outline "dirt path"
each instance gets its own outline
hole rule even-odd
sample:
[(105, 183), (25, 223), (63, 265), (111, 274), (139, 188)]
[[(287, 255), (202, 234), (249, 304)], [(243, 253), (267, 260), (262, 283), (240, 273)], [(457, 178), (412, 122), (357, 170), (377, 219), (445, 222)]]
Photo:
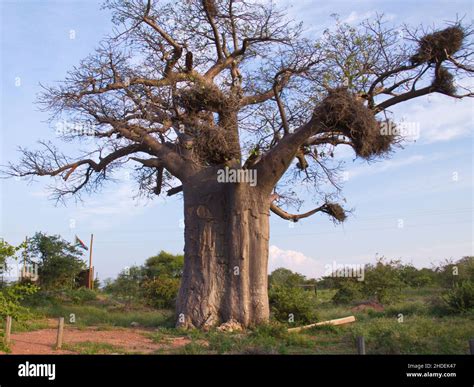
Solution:
[[(159, 343), (155, 342), (145, 335), (151, 331), (136, 329), (125, 329), (99, 330), (95, 327), (89, 327), (86, 329), (79, 329), (72, 327), (68, 327), (64, 329), (63, 342), (67, 345), (73, 345), (79, 343), (88, 342), (113, 345), (123, 353), (134, 353), (149, 354), (163, 348), (170, 349), (179, 348), (189, 343), (192, 340), (182, 337), (170, 337)], [(12, 342), (10, 348), (12, 354), (78, 354), (69, 350), (55, 350), (54, 348), (56, 341), (57, 329), (42, 329), (37, 331), (16, 333), (11, 335)]]

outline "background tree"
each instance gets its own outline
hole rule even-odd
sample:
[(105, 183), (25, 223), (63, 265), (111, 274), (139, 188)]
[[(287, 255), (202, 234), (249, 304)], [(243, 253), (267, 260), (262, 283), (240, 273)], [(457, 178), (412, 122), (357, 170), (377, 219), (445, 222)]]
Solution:
[[(341, 165), (333, 159), (335, 146), (350, 146), (358, 157), (369, 160), (387, 155), (399, 140), (388, 109), (396, 105), (434, 92), (455, 98), (473, 95), (462, 86), (472, 73), (471, 29), (457, 21), (441, 31), (413, 30), (395, 30), (379, 19), (365, 22), (356, 28), (336, 21), (336, 27), (316, 40), (306, 37), (301, 25), (290, 21), (272, 2), (224, 0), (193, 0), (177, 2), (134, 0), (108, 0), (104, 5), (112, 11), (117, 30), (97, 50), (70, 72), (65, 81), (54, 87), (46, 87), (40, 101), (54, 120), (64, 117), (76, 130), (63, 130), (64, 140), (87, 138), (97, 145), (95, 151), (72, 158), (47, 141), (39, 151), (22, 150), (23, 158), (7, 172), (16, 176), (54, 176), (58, 183), (53, 194), (57, 199), (95, 190), (127, 163), (134, 163), (139, 188), (143, 194), (159, 195), (167, 188), (169, 194), (183, 193), (185, 222), (185, 264), (177, 306), (177, 324), (184, 327), (208, 327), (233, 319), (246, 326), (264, 323), (269, 319), (267, 276), (270, 211), (287, 220), (297, 221), (317, 213), (324, 213), (341, 222), (347, 215), (337, 201), (340, 188), (336, 173)], [(291, 214), (281, 206), (302, 203), (295, 190), (298, 181), (315, 192), (316, 208), (301, 214)], [(255, 171), (259, 180), (256, 186), (245, 183), (219, 183), (216, 173), (224, 168)]]
[(418, 288), (430, 286), (434, 285), (436, 278), (436, 273), (432, 270), (426, 268), (416, 269), (412, 264), (402, 265), (401, 270), (400, 277), (404, 284), (411, 287)]
[(140, 301), (142, 293), (140, 287), (143, 280), (143, 268), (138, 266), (132, 266), (132, 267), (125, 269), (119, 273), (116, 279), (112, 281), (106, 281), (104, 288), (104, 291), (114, 295), (118, 298), (125, 301), (130, 306), (132, 302)]
[(28, 259), (32, 262), (38, 263), (38, 271), (39, 283), (42, 289), (48, 290), (69, 289), (76, 286), (76, 281), (80, 272), (86, 268), (86, 264), (82, 259), (82, 251), (77, 247), (61, 238), (59, 235), (47, 235), (38, 231), (33, 237), (28, 240)]
[[(17, 246), (10, 245), (9, 243), (2, 239), (0, 241), (0, 274), (2, 275), (6, 272), (8, 271), (8, 266), (7, 262), (9, 258), (13, 258), (16, 259), (16, 253), (21, 249), (25, 248), (25, 243), (23, 243)], [(3, 284), (3, 280), (1, 284), (2, 286)]]
[(174, 307), (178, 292), (183, 271), (184, 261), (184, 256), (171, 254), (161, 250), (160, 253), (147, 259), (143, 267), (144, 275), (146, 278), (142, 285), (143, 294), (148, 304), (159, 308)]
[(374, 265), (370, 264), (365, 267), (365, 277), (363, 282), (361, 282), (362, 292), (366, 297), (375, 299), (377, 301), (383, 303), (388, 303), (398, 300), (401, 295), (402, 289), (405, 285), (402, 280), (401, 274), (403, 269), (402, 263), (398, 260), (387, 260), (380, 257)]
[[(4, 283), (2, 277), (2, 281), (0, 284), (0, 319), (5, 319), (8, 315), (17, 320), (25, 319), (30, 316), (28, 309), (22, 306), (22, 301), (27, 296), (36, 293), (38, 289), (36, 286), (30, 284)], [(16, 259), (16, 254), (20, 249), (24, 249), (26, 245), (24, 242), (17, 246), (12, 245), (2, 239), (0, 242), (0, 274), (2, 274), (8, 270), (7, 264), (7, 260), (11, 258)]]
[(158, 255), (148, 258), (145, 263), (143, 268), (144, 274), (147, 278), (152, 279), (158, 277), (181, 278), (183, 270), (184, 260), (184, 255), (174, 255), (170, 253), (166, 252), (162, 250)]
[(269, 280), (270, 286), (277, 286), (296, 287), (301, 286), (305, 284), (307, 280), (305, 276), (301, 274), (297, 273), (285, 268), (279, 268), (270, 273)]

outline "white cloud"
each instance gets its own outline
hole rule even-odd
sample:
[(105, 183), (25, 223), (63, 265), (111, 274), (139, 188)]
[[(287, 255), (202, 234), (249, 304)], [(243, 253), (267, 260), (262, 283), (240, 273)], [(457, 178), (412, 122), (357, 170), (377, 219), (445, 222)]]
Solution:
[(83, 207), (77, 207), (74, 211), (71, 217), (82, 224), (87, 223), (91, 228), (98, 229), (107, 229), (121, 223), (126, 218), (137, 216), (150, 209), (150, 206), (156, 206), (162, 199), (153, 200), (147, 205), (141, 201), (134, 198), (135, 191), (135, 187), (132, 181), (127, 181), (117, 186), (112, 186), (107, 189), (96, 199), (89, 199)]
[(269, 272), (281, 267), (286, 268), (304, 275), (310, 278), (318, 278), (324, 274), (324, 267), (322, 264), (298, 251), (290, 250), (283, 250), (273, 244), (269, 249)]
[[(342, 22), (350, 24), (353, 24), (361, 22), (367, 19), (371, 19), (376, 17), (377, 13), (374, 11), (369, 11), (361, 13), (356, 11), (352, 11), (347, 17), (342, 20)], [(389, 13), (385, 13), (384, 16), (384, 20), (387, 21), (394, 20), (396, 16), (393, 14)]]
[(376, 163), (370, 164), (364, 164), (354, 168), (348, 170), (348, 178), (351, 179), (365, 175), (370, 175), (408, 166), (425, 160), (426, 158), (421, 155), (415, 155), (408, 157), (395, 160), (382, 160)]
[(430, 143), (442, 141), (447, 141), (467, 136), (472, 133), (473, 121), (473, 104), (472, 100), (468, 99), (460, 101), (451, 99), (445, 96), (435, 94), (420, 100), (420, 103), (416, 103), (400, 106), (400, 111), (407, 121), (419, 123), (420, 131), (420, 141), (423, 143)]

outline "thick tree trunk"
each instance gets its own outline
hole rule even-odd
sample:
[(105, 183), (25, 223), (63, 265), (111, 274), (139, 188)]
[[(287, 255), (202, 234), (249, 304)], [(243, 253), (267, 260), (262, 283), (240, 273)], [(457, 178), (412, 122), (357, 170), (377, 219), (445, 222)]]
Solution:
[(269, 228), (269, 210), (270, 204), (267, 193), (257, 186), (253, 187), (246, 183), (218, 183), (215, 169), (212, 173), (207, 173), (197, 176), (183, 185), (185, 217), (185, 260), (183, 276), (177, 302), (177, 326), (188, 327), (208, 328), (231, 320), (235, 320), (246, 327), (266, 322), (269, 318), (267, 283)]

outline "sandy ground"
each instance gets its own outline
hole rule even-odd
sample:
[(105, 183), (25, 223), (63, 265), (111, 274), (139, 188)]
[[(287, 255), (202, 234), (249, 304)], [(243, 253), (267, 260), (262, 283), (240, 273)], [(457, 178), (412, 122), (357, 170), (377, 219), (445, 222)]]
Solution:
[[(131, 353), (149, 354), (164, 348), (169, 349), (178, 348), (184, 346), (191, 341), (187, 338), (183, 337), (172, 337), (166, 338), (162, 343), (156, 343), (145, 335), (153, 331), (138, 328), (118, 329), (99, 330), (95, 327), (89, 327), (86, 329), (79, 329), (72, 327), (64, 327), (63, 343), (72, 344), (84, 342), (105, 343), (118, 347), (122, 352)], [(64, 349), (60, 350), (55, 349), (57, 333), (57, 329), (51, 328), (28, 332), (15, 333), (11, 335), (11, 341), (10, 348), (12, 354), (76, 354), (76, 352), (69, 351)]]

